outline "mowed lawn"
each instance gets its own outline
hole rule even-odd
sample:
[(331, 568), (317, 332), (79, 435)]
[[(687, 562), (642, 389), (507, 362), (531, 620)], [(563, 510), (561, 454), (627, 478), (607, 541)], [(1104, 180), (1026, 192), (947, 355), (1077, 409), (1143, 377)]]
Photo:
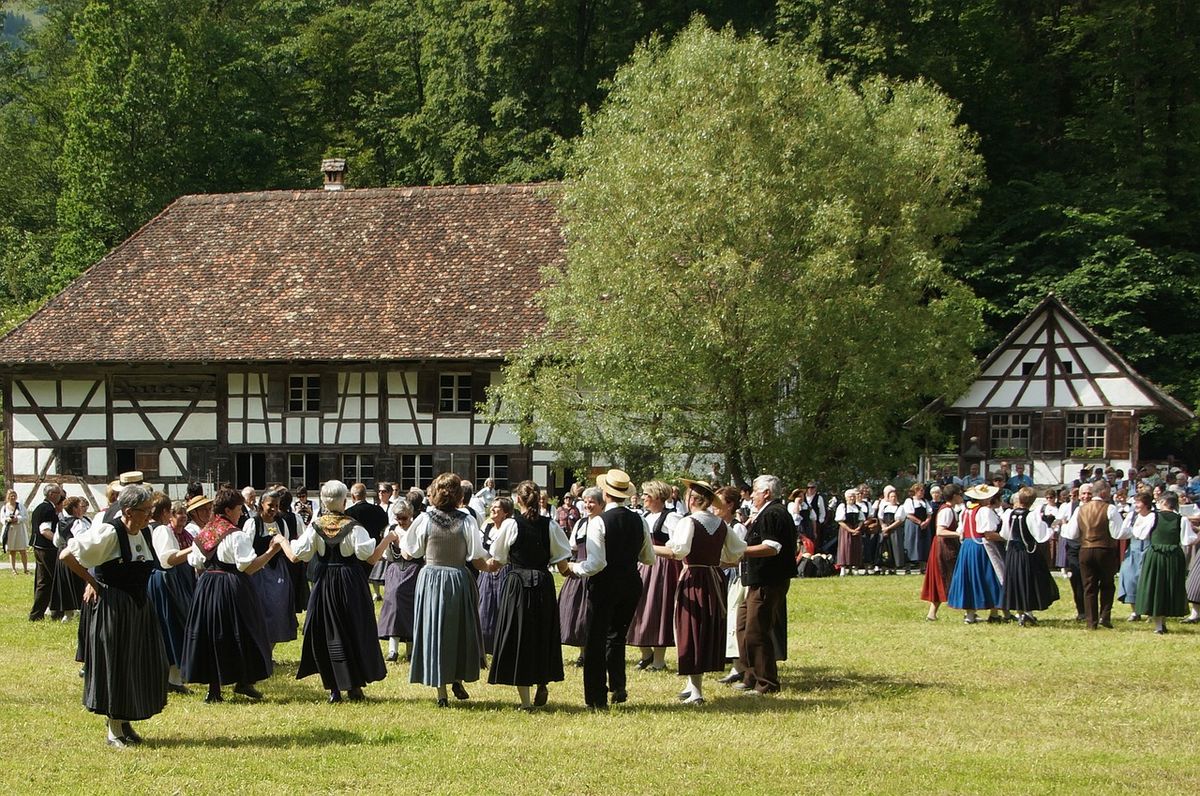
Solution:
[(1128, 623), (1120, 607), (1115, 631), (1088, 632), (1074, 622), (1068, 593), (1036, 628), (962, 624), (961, 612), (945, 611), (940, 622), (925, 622), (917, 577), (868, 577), (795, 581), (790, 596), (789, 659), (782, 667), (785, 692), (769, 699), (740, 696), (709, 678), (708, 704), (698, 708), (674, 704), (682, 681), (676, 674), (630, 671), (628, 703), (602, 715), (584, 711), (580, 671), (568, 664), (566, 682), (552, 686), (549, 707), (533, 716), (515, 712), (515, 689), (475, 683), (469, 701), (436, 710), (433, 690), (408, 684), (405, 665), (389, 665), (389, 678), (368, 688), (365, 704), (328, 705), (317, 678), (295, 681), (299, 642), (277, 647), (278, 666), (259, 705), (229, 695), (224, 705), (203, 704), (201, 687), (188, 696), (173, 696), (163, 714), (138, 726), (148, 742), (140, 749), (112, 750), (104, 745), (102, 722), (80, 705), (81, 683), (73, 657), (76, 624), (26, 621), (33, 578), (0, 573), (0, 692), (6, 765), (0, 766), (0, 793), (317, 793), (358, 791), (388, 793), (1005, 793), (1200, 793), (1200, 634), (1173, 621), (1170, 635), (1157, 638), (1144, 623)]

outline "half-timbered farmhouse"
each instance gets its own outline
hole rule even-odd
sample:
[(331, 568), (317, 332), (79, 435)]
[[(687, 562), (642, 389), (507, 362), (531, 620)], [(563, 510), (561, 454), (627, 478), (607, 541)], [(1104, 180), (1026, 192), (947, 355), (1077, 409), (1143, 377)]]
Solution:
[(1083, 464), (1108, 464), (1125, 470), (1138, 459), (1139, 416), (1152, 412), (1168, 423), (1184, 422), (1194, 417), (1191, 410), (1143, 377), (1058, 298), (1051, 293), (981, 363), (980, 374), (964, 395), (941, 409), (944, 413), (962, 418), (960, 452), (974, 449), (988, 461), (1025, 461), (1036, 484), (1057, 484), (1073, 479)]
[(261, 487), (271, 481), (315, 487), (325, 479), (426, 485), (436, 471), (453, 470), (478, 482), (493, 476), (502, 488), (528, 476), (545, 485), (552, 454), (523, 447), (508, 425), (485, 423), (476, 410), (506, 357), (544, 323), (534, 299), (542, 268), (562, 262), (564, 243), (548, 187), (534, 185), (341, 190), (334, 170), (325, 190), (182, 196), (1, 340), (5, 473), (26, 504), (41, 482), (62, 481), (70, 493), (97, 498), (113, 474), (135, 468), (176, 496), (190, 480)]

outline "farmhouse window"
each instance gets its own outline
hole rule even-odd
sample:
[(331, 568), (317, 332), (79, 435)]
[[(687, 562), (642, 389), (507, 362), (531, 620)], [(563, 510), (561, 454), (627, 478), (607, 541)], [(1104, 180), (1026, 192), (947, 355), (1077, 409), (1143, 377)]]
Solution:
[(487, 478), (494, 478), (496, 490), (506, 490), (510, 489), (508, 476), (509, 468), (508, 454), (477, 454), (475, 458), (475, 487), (481, 488)]
[(313, 374), (289, 375), (288, 412), (319, 412), (321, 408), (321, 376)]
[(360, 454), (343, 454), (341, 458), (342, 466), (342, 481), (348, 485), (352, 485), (361, 482), (369, 488), (374, 488), (374, 461), (371, 456)]
[(159, 464), (159, 451), (155, 449), (143, 448), (115, 448), (115, 474), (137, 470), (143, 473), (144, 478), (153, 478), (158, 476)]
[(59, 447), (56, 452), (57, 466), (58, 475), (82, 476), (86, 475), (85, 458), (83, 448), (78, 446)]
[(401, 454), (400, 481), (402, 488), (406, 490), (415, 486), (424, 489), (433, 481), (433, 454)]
[(1067, 416), (1066, 435), (1066, 447), (1068, 451), (1080, 449), (1104, 450), (1106, 441), (1106, 412), (1068, 412)]
[(319, 469), (319, 455), (314, 453), (291, 453), (288, 458), (289, 478), (290, 486), (302, 485), (309, 490), (319, 489), (320, 484)]
[(439, 412), (444, 413), (469, 414), (473, 409), (472, 373), (441, 373), (439, 380)]
[(1023, 413), (1009, 413), (991, 415), (990, 432), (991, 450), (1010, 449), (1028, 450), (1030, 437), (1030, 415)]
[(249, 486), (257, 490), (265, 489), (267, 483), (266, 472), (266, 454), (261, 452), (241, 452), (236, 454), (235, 467), (235, 487), (239, 489)]

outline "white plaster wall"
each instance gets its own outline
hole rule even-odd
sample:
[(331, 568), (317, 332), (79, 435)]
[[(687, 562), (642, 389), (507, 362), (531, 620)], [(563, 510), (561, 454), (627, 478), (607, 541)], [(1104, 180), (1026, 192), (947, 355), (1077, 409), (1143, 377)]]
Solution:
[[(82, 407), (91, 388), (95, 385), (95, 381), (79, 380), (62, 380), (63, 405), (69, 407)], [(87, 405), (93, 407), (104, 408), (104, 385), (102, 384)]]
[[(165, 448), (160, 451), (159, 462), (159, 476), (163, 478), (176, 478), (184, 474), (179, 469), (170, 453), (170, 449)], [(185, 468), (187, 465), (187, 453), (186, 449), (180, 448), (173, 448)]]
[(390, 398), (387, 402), (389, 418), (394, 420), (398, 419), (402, 420), (406, 420), (411, 418), (410, 408), (407, 400), (403, 398)]
[(86, 465), (88, 475), (95, 476), (107, 476), (107, 447), (88, 447), (86, 450)]
[(439, 446), (454, 445), (465, 445), (470, 444), (470, 434), (471, 420), (467, 418), (442, 418), (437, 421), (438, 426), (436, 439)]
[(146, 441), (155, 439), (146, 425), (138, 415), (132, 414), (115, 414), (113, 418), (113, 439), (123, 442), (136, 441)]
[[(58, 406), (57, 391), (57, 382), (53, 380), (27, 380), (22, 383), (38, 407), (44, 408)], [(23, 400), (24, 396), (19, 389), (14, 389), (14, 397), (19, 394)]]
[[(520, 440), (513, 425), (504, 423), (498, 423), (493, 427), (490, 444), (498, 446), (515, 445), (519, 444)], [(487, 426), (483, 424), (478, 424), (476, 432), (476, 439), (482, 440), (486, 438), (487, 430)]]
[(36, 449), (26, 448), (14, 448), (12, 453), (13, 463), (13, 475), (33, 475), (37, 473), (36, 464)]
[(245, 443), (242, 427), (240, 424), (230, 423), (228, 425), (227, 434), (228, 440), (230, 445), (236, 445)]
[(217, 434), (217, 417), (215, 412), (197, 412), (193, 413), (185, 420), (176, 437), (176, 441), (190, 441), (215, 442)]
[[(84, 414), (79, 420), (71, 434), (70, 440), (105, 440), (107, 433), (105, 416), (101, 414)], [(62, 431), (65, 431), (65, 423)]]
[(388, 430), (389, 441), (392, 446), (411, 446), (420, 445), (421, 441), (417, 437), (416, 431), (411, 423), (389, 423)]
[(230, 373), (228, 376), (228, 393), (231, 395), (239, 395), (243, 393), (245, 386), (245, 376), (241, 373)]
[(14, 411), (13, 416), (12, 441), (23, 441), (27, 442), (36, 441), (50, 441), (51, 437), (45, 427), (36, 416), (27, 414), (19, 414)]

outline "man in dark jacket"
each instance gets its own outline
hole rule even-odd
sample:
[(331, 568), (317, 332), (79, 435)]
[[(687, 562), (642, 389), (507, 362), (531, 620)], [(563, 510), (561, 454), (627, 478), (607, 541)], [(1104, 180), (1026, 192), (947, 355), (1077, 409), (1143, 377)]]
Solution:
[(34, 602), (29, 615), (30, 622), (42, 620), (49, 607), (52, 620), (63, 617), (56, 600), (52, 600), (54, 575), (58, 552), (53, 540), (54, 532), (58, 524), (60, 508), (66, 496), (64, 491), (58, 484), (46, 484), (43, 489), (44, 501), (33, 509), (30, 526), (36, 564), (34, 591)]
[(734, 685), (735, 689), (754, 694), (769, 694), (780, 690), (775, 647), (773, 641), (777, 623), (786, 621), (786, 600), (791, 581), (796, 575), (796, 532), (792, 518), (780, 499), (780, 480), (773, 475), (761, 475), (753, 481), (751, 499), (757, 513), (749, 527), (741, 574), (742, 582), (747, 588), (747, 597), (738, 610), (737, 631), (739, 654), (737, 669), (742, 675), (742, 681)]

